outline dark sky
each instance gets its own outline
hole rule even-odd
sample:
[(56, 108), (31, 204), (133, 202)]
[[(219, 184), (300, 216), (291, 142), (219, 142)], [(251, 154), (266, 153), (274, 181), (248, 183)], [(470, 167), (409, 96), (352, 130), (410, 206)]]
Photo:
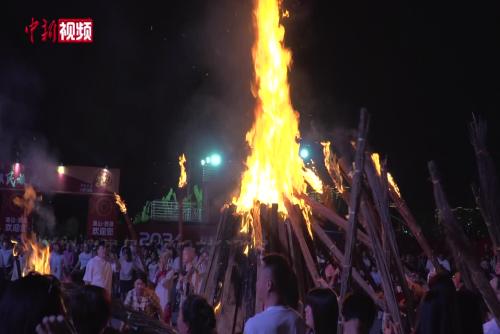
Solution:
[[(251, 0), (115, 1), (10, 1), (2, 5), (0, 60), (0, 135), (3, 159), (14, 151), (34, 145), (46, 151), (48, 156), (67, 165), (76, 164), (116, 167), (122, 169), (121, 190), (135, 212), (143, 202), (160, 196), (175, 183), (177, 176), (177, 156), (184, 151), (195, 166), (207, 151), (220, 150), (226, 160), (240, 161), (244, 155), (244, 134), (251, 124), (253, 100), (250, 91), (252, 68), (250, 52), (252, 41)], [(496, 161), (500, 161), (500, 46), (500, 23), (495, 9), (472, 3), (450, 6), (400, 1), (310, 1), (286, 0), (285, 4), (292, 14), (285, 22), (287, 44), (293, 52), (291, 87), (294, 106), (300, 112), (303, 137), (309, 139), (325, 136), (336, 128), (356, 126), (360, 107), (366, 107), (372, 116), (370, 144), (388, 158), (390, 167), (410, 205), (419, 217), (432, 215), (433, 201), (426, 162), (435, 158), (442, 172), (452, 205), (471, 205), (470, 184), (475, 178), (475, 167), (467, 130), (472, 113), (483, 116), (490, 123), (489, 144)], [(23, 28), (32, 18), (54, 19), (65, 17), (91, 17), (94, 21), (95, 42), (90, 45), (29, 44)]]

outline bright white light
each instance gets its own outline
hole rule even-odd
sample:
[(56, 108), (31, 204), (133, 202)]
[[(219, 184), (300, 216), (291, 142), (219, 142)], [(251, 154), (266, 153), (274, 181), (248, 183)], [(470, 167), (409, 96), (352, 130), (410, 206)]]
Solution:
[(210, 158), (211, 158), (211, 163), (213, 166), (217, 166), (221, 164), (221, 160), (222, 160), (220, 155), (218, 154), (212, 154)]
[(211, 162), (211, 157), (206, 157), (205, 160), (207, 164), (210, 164)]
[(203, 167), (206, 163), (206, 162), (203, 158), (203, 160), (201, 160), (201, 164)]
[(60, 176), (61, 175), (65, 174), (65, 167), (62, 165), (61, 165), (57, 167), (57, 172)]
[(302, 148), (299, 153), (300, 157), (303, 159), (307, 159), (309, 157), (310, 153), (308, 149), (306, 148)]

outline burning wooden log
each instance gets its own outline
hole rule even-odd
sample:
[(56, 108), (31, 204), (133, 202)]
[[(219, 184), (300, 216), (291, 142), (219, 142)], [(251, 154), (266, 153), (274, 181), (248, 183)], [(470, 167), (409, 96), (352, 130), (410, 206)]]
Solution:
[(479, 189), (475, 186), (472, 187), (475, 199), (485, 222), (493, 247), (494, 256), (496, 256), (500, 246), (500, 197), (498, 191), (498, 181), (493, 160), (487, 149), (486, 144), (487, 125), (485, 121), (474, 117), (470, 125), (470, 132), (471, 142), (474, 148), (475, 153), (479, 179)]
[(442, 186), (435, 163), (431, 160), (428, 164), (428, 166), (432, 181), (435, 200), (441, 222), (442, 222), (450, 242), (455, 245), (454, 249), (456, 253), (454, 255), (458, 262), (463, 261), (469, 270), (472, 279), (482, 296), (486, 304), (498, 323), (500, 322), (500, 302), (497, 297), (482, 269), (480, 268), (479, 261), (475, 255), (471, 252), (473, 248), (452, 212)]

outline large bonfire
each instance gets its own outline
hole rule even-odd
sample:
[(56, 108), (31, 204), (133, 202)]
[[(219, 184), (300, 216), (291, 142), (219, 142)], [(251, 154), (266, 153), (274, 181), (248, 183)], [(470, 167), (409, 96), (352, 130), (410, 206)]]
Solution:
[(305, 221), (309, 222), (309, 209), (297, 196), (305, 193), (308, 183), (318, 191), (321, 191), (321, 182), (311, 170), (306, 168), (303, 161), (299, 155), (299, 115), (294, 109), (291, 103), (288, 79), (288, 72), (292, 59), (290, 50), (284, 47), (284, 38), (285, 30), (280, 21), (280, 17), (288, 16), (288, 12), (280, 12), (279, 0), (257, 0), (254, 13), (256, 32), (256, 39), (252, 50), (255, 75), (253, 91), (256, 98), (255, 121), (252, 127), (246, 135), (246, 140), (250, 147), (251, 152), (246, 161), (247, 168), (242, 177), (241, 188), (238, 196), (233, 199), (233, 203), (237, 206), (237, 210), (244, 218), (242, 230), (247, 232), (252, 219), (249, 213), (257, 203), (269, 205), (277, 204), (279, 213), (287, 215), (286, 201), (300, 206), (304, 214)]

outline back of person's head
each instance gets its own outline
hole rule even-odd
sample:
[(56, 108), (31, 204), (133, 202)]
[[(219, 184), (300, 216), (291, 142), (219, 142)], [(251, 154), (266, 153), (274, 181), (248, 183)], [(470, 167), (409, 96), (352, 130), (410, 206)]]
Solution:
[(183, 301), (181, 309), (181, 323), (179, 323), (179, 327), (180, 332), (187, 332), (190, 334), (209, 334), (215, 332), (216, 324), (215, 314), (213, 309), (203, 297), (196, 295), (190, 295)]
[(269, 254), (263, 257), (262, 262), (265, 269), (269, 270), (270, 277), (272, 281), (273, 285), (272, 289), (287, 305), (291, 302), (293, 298), (290, 298), (290, 289), (294, 282), (293, 281), (293, 272), (288, 262), (285, 257), (279, 254)]
[(372, 325), (376, 315), (377, 310), (375, 304), (371, 298), (365, 294), (361, 292), (354, 292), (347, 295), (344, 300), (342, 304), (342, 311), (343, 321), (346, 322), (353, 320), (358, 320), (359, 322), (360, 329), (362, 333), (368, 333)]
[(454, 285), (448, 273), (438, 273), (429, 282), (429, 286), (430, 290), (426, 293), (421, 303), (418, 314), (418, 320), (415, 334), (436, 334), (455, 333), (459, 334), (464, 333), (460, 325), (459, 318), (460, 319), (457, 295)]
[(483, 329), (482, 324), (486, 314), (486, 308), (484, 304), (483, 300), (479, 294), (463, 289), (457, 292), (458, 309), (460, 317), (459, 318), (460, 326), (462, 329), (462, 333), (473, 334), (483, 334)]
[(36, 327), (42, 320), (45, 316), (54, 315), (64, 315), (65, 311), (59, 282), (55, 277), (47, 275), (29, 274), (25, 277), (21, 278), (9, 285), (4, 294), (0, 302), (0, 330), (5, 333), (34, 333)]
[[(339, 310), (338, 306), (337, 297), (333, 290), (326, 288), (314, 288), (308, 292), (305, 299), (306, 309), (306, 321), (309, 326), (313, 328), (315, 334), (326, 334), (324, 333), (336, 334)], [(312, 314), (312, 324), (309, 317)]]
[(111, 302), (105, 290), (100, 287), (87, 285), (76, 289), (69, 294), (68, 293), (69, 305), (69, 311), (73, 320), (76, 329), (79, 334), (96, 334), (101, 333), (106, 326), (111, 315)]

